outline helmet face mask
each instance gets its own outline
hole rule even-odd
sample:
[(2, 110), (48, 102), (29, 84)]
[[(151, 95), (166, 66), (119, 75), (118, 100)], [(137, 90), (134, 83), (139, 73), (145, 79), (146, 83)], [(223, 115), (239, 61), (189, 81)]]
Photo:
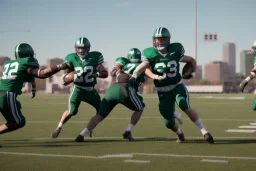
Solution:
[(130, 61), (130, 62), (134, 63), (141, 62), (141, 54), (140, 50), (136, 48), (133, 48), (129, 50), (128, 53), (127, 57)]
[(35, 54), (33, 49), (29, 44), (25, 43), (20, 43), (22, 44), (18, 44), (15, 48), (15, 58), (17, 59), (29, 57), (35, 57)]
[(153, 34), (153, 44), (154, 48), (155, 48), (160, 51), (166, 49), (170, 43), (171, 34), (170, 36), (169, 30), (164, 27), (159, 27), (156, 29), (155, 30)]
[(75, 50), (78, 56), (83, 59), (86, 57), (90, 50), (90, 48), (88, 47), (75, 47)]
[(75, 43), (75, 49), (76, 53), (80, 58), (84, 59), (88, 54), (90, 50), (90, 46), (91, 46), (89, 41), (88, 39), (84, 37), (80, 37), (80, 39), (79, 37)]

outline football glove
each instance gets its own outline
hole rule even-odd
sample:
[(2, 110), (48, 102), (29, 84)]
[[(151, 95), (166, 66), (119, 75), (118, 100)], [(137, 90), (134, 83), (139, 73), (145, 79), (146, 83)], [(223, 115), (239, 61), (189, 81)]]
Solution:
[(128, 80), (127, 87), (134, 87), (136, 83), (136, 78), (132, 77)]
[(31, 94), (32, 92), (32, 97), (30, 98), (34, 98), (36, 95), (36, 88), (32, 88)]
[(245, 87), (248, 83), (248, 81), (246, 80), (244, 80), (240, 83), (239, 88), (242, 93)]

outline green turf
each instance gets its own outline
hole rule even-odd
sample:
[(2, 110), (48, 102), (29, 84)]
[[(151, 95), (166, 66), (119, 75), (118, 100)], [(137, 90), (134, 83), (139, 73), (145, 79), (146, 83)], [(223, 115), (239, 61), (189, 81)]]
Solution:
[[(27, 120), (27, 125), (22, 129), (12, 133), (0, 135), (0, 144), (3, 146), (0, 149), (0, 170), (38, 171), (49, 170), (117, 170), (176, 170), (180, 171), (191, 170), (201, 171), (232, 170), (255, 170), (256, 166), (256, 133), (228, 133), (224, 130), (231, 129), (236, 129), (240, 126), (256, 123), (256, 113), (251, 110), (251, 104), (253, 99), (253, 95), (234, 94), (228, 95), (221, 94), (217, 95), (205, 94), (191, 94), (191, 106), (199, 112), (200, 116), (206, 127), (212, 134), (215, 137), (216, 143), (211, 145), (204, 141), (199, 130), (188, 118), (185, 114), (178, 109), (184, 119), (184, 123), (181, 127), (187, 139), (186, 143), (176, 143), (176, 135), (164, 127), (163, 120), (158, 111), (158, 100), (156, 95), (144, 95), (146, 106), (143, 116), (133, 131), (133, 135), (136, 140), (135, 142), (128, 142), (120, 137), (128, 125), (131, 112), (120, 105), (94, 130), (93, 138), (86, 138), (86, 142), (82, 143), (75, 143), (74, 139), (86, 125), (90, 118), (95, 114), (95, 110), (89, 105), (82, 103), (78, 114), (65, 124), (59, 138), (55, 140), (49, 138), (51, 133), (56, 127), (63, 112), (67, 107), (67, 103), (68, 95), (38, 95), (35, 99), (31, 100), (29, 95), (23, 95), (19, 97), (22, 107), (22, 111)], [(218, 160), (219, 163), (203, 162), (201, 160)], [(127, 162), (131, 160), (136, 160), (144, 163)], [(231, 99), (235, 97), (243, 97), (246, 99)], [(0, 117), (0, 123), (4, 122), (3, 117)]]

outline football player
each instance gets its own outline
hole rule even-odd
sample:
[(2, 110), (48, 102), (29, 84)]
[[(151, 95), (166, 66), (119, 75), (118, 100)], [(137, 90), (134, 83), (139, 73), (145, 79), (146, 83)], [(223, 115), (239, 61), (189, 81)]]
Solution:
[(126, 85), (130, 77), (130, 75), (141, 62), (141, 54), (140, 50), (136, 48), (131, 48), (128, 53), (127, 58), (123, 57), (120, 57), (115, 60), (114, 66), (111, 72), (111, 76), (116, 78), (116, 83), (112, 84), (108, 89), (103, 99), (102, 100), (100, 108), (97, 115), (93, 116), (89, 122), (86, 128), (76, 137), (75, 141), (80, 142), (84, 141), (84, 136), (91, 132), (97, 125), (100, 122), (107, 117), (117, 104), (122, 104), (129, 109), (133, 111), (130, 122), (126, 130), (123, 134), (123, 138), (132, 141), (134, 140), (131, 133), (133, 128), (139, 120), (142, 114), (143, 110), (145, 106), (143, 99), (137, 92), (140, 84), (144, 83), (145, 79), (145, 75), (141, 74), (137, 79), (134, 87), (130, 87), (129, 89), (126, 89)]
[(0, 134), (10, 132), (21, 128), (25, 126), (26, 122), (24, 117), (21, 111), (21, 103), (17, 100), (17, 96), (22, 94), (22, 87), (25, 82), (31, 82), (33, 88), (32, 97), (34, 96), (33, 91), (35, 94), (35, 77), (44, 79), (49, 77), (61, 70), (69, 68), (66, 62), (52, 67), (48, 67), (44, 69), (40, 69), (39, 63), (35, 57), (34, 51), (30, 45), (26, 43), (20, 43), (15, 48), (15, 60), (9, 60), (4, 63), (2, 67), (3, 71), (3, 75), (0, 80), (0, 111), (6, 120), (7, 122), (0, 126)]
[(89, 41), (86, 37), (81, 37), (76, 40), (75, 45), (75, 53), (70, 54), (65, 57), (65, 61), (69, 64), (70, 71), (75, 71), (75, 75), (73, 85), (68, 101), (68, 109), (64, 112), (58, 125), (55, 131), (51, 135), (52, 138), (57, 138), (61, 131), (62, 127), (71, 117), (76, 115), (81, 102), (85, 102), (93, 106), (96, 110), (97, 113), (101, 104), (101, 99), (98, 93), (94, 88), (96, 81), (97, 77), (102, 78), (108, 78), (108, 72), (103, 65), (104, 61), (103, 55), (99, 51), (94, 51), (90, 52), (91, 45)]
[[(141, 62), (141, 54), (140, 50), (136, 48), (131, 48), (128, 52), (127, 58), (123, 57), (120, 57), (115, 60), (114, 66), (111, 72), (111, 77), (116, 77), (117, 83), (112, 84), (108, 89), (101, 103), (101, 106), (99, 110), (98, 114), (91, 118), (86, 128), (76, 137), (75, 141), (80, 142), (84, 141), (84, 136), (90, 133), (97, 125), (99, 123), (107, 117), (117, 104), (122, 104), (129, 109), (133, 111), (130, 122), (126, 130), (122, 135), (124, 139), (128, 139), (130, 141), (134, 140), (131, 134), (132, 130), (139, 120), (143, 112), (145, 105), (143, 102), (143, 98), (137, 93), (140, 85), (145, 82), (145, 75), (141, 74), (137, 79), (134, 87), (129, 87), (129, 89), (125, 88), (130, 76), (136, 68)], [(183, 121), (181, 117), (176, 111), (176, 115), (181, 125)]]
[[(165, 124), (167, 128), (172, 130), (178, 134), (182, 133), (180, 129), (176, 126), (174, 118), (173, 113), (175, 109), (175, 102), (177, 103), (181, 110), (183, 110), (196, 125), (201, 131), (206, 141), (210, 143), (214, 143), (214, 140), (211, 134), (207, 131), (199, 117), (196, 111), (191, 108), (189, 102), (189, 94), (186, 87), (182, 83), (181, 78), (187, 79), (192, 77), (195, 75), (196, 67), (196, 61), (192, 57), (184, 55), (185, 51), (181, 43), (170, 43), (171, 36), (168, 30), (164, 27), (159, 27), (154, 30), (153, 37), (153, 47), (150, 47), (143, 50), (142, 55), (142, 62), (134, 71), (132, 76), (129, 81), (128, 86), (134, 86), (139, 75), (147, 68), (152, 68), (152, 72), (165, 78), (161, 80), (155, 79), (154, 81), (155, 87), (157, 91), (159, 99), (159, 110), (161, 114), (165, 120)], [(181, 76), (180, 71), (180, 66), (179, 62), (189, 63), (192, 65), (193, 69)]]
[[(242, 93), (245, 87), (256, 75), (256, 41), (255, 41), (252, 47), (251, 52), (251, 53), (254, 57), (254, 66), (249, 75), (240, 83), (239, 88)], [(252, 106), (252, 110), (256, 111), (256, 98), (255, 96)]]

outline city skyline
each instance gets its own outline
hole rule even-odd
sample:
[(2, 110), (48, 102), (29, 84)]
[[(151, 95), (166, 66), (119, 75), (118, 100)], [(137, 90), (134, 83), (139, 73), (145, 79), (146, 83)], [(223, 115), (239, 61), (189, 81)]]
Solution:
[[(43, 2), (38, 1), (26, 0), (21, 4), (16, 0), (12, 0), (1, 3), (0, 12), (0, 56), (8, 56), (13, 59), (14, 57), (14, 48), (17, 43), (26, 42), (31, 44), (35, 51), (40, 64), (45, 65), (45, 60), (55, 57), (63, 58), (68, 54), (74, 51), (74, 42), (78, 37), (85, 36), (90, 40), (92, 45), (91, 50), (97, 50), (102, 52), (110, 67), (113, 65), (114, 59), (120, 56), (125, 56), (130, 48), (136, 47), (142, 50), (152, 45), (152, 34), (154, 29), (160, 26), (164, 26), (170, 30), (172, 36), (171, 41), (182, 43), (186, 51), (185, 54), (194, 57), (194, 0), (181, 0), (177, 2), (173, 0), (161, 0), (157, 2), (149, 3), (145, 0), (134, 1), (136, 0), (124, 1), (113, 0), (106, 2), (102, 2), (98, 0), (92, 1), (81, 1), (79, 0), (75, 3), (65, 0), (62, 1), (58, 0), (53, 1), (47, 0)], [(202, 1), (198, 0), (198, 65), (204, 65), (212, 61), (222, 60), (222, 45), (226, 42), (232, 42), (236, 44), (236, 62), (239, 61), (239, 55), (242, 50), (249, 49), (256, 39), (253, 35), (256, 24), (250, 20), (256, 13), (253, 9), (255, 2), (251, 0), (247, 0), (246, 4), (238, 0), (233, 0), (228, 2), (217, 0), (213, 2), (209, 0)], [(219, 41), (213, 42), (204, 41), (204, 33), (217, 33)], [(236, 71), (240, 71), (240, 64), (237, 62)], [(157, 4), (166, 4), (161, 6)]]

